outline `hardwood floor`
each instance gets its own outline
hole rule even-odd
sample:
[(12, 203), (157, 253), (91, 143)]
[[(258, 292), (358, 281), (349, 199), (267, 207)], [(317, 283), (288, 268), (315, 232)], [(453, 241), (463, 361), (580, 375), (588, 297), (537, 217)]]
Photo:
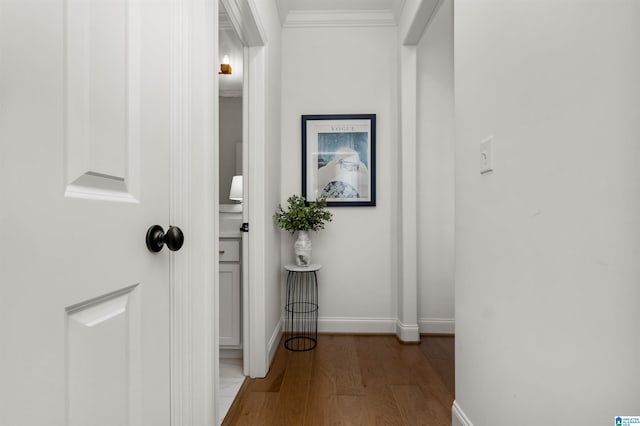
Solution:
[(222, 425), (425, 425), (430, 426), (451, 425), (451, 407), (454, 399), (453, 354), (453, 337), (422, 336), (421, 345), (403, 345), (393, 336), (320, 335), (317, 347), (309, 352), (290, 352), (280, 345), (267, 378), (246, 380)]
[(422, 335), (419, 347), (425, 355), (442, 380), (453, 397), (455, 396), (455, 348), (453, 335)]

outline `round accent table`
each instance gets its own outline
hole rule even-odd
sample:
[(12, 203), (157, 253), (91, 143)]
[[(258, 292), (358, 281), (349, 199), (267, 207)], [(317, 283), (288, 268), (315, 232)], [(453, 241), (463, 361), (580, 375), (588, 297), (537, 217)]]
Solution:
[(286, 289), (287, 295), (285, 311), (284, 346), (291, 351), (306, 351), (314, 349), (317, 343), (318, 298), (317, 277), (316, 272), (321, 269), (321, 265), (313, 264), (308, 266), (284, 265), (288, 272)]

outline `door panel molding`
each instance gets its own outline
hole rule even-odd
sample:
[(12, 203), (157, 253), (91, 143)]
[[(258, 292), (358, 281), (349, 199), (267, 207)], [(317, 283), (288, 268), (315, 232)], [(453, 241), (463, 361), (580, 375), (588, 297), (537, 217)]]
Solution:
[[(3, 1), (0, 16), (0, 92), (3, 100), (0, 118), (1, 172), (4, 234), (11, 243), (0, 248), (0, 268), (7, 285), (0, 285), (0, 335), (4, 341), (0, 356), (0, 425), (62, 425), (114, 424), (170, 426), (170, 269), (168, 252), (153, 254), (146, 250), (144, 236), (149, 224), (169, 222), (169, 106), (169, 55), (172, 0), (145, 1), (141, 0), (65, 0), (52, 2)], [(65, 197), (66, 187), (84, 177), (81, 186), (101, 201)], [(100, 190), (141, 198), (136, 205), (105, 196)], [(70, 123), (79, 131), (78, 147), (69, 148)], [(139, 189), (132, 189), (128, 167), (139, 173)], [(140, 137), (131, 137), (130, 125), (139, 126)], [(127, 150), (136, 144), (142, 155), (137, 158)], [(134, 75), (137, 69), (144, 72), (144, 81)]]
[[(140, 395), (141, 355), (141, 346), (140, 342), (141, 326), (140, 322), (141, 308), (139, 283), (120, 290), (66, 308), (66, 382), (67, 424), (71, 426), (93, 424), (97, 421), (110, 424), (141, 425), (140, 401), (136, 395)], [(119, 346), (112, 343), (119, 342)]]
[(69, 197), (127, 202), (137, 202), (140, 194), (140, 37), (141, 25), (139, 0), (128, 0), (108, 4), (87, 0), (67, 0), (65, 10), (65, 38), (64, 45), (65, 67), (65, 91), (64, 95), (66, 182), (65, 196)]

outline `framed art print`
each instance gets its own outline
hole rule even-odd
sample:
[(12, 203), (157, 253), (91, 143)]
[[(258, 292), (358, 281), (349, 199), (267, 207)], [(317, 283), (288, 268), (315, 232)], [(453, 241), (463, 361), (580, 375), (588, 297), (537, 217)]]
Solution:
[(340, 115), (302, 115), (302, 194), (308, 202), (322, 197), (326, 197), (328, 206), (376, 206), (375, 152), (376, 130), (376, 114), (342, 114)]

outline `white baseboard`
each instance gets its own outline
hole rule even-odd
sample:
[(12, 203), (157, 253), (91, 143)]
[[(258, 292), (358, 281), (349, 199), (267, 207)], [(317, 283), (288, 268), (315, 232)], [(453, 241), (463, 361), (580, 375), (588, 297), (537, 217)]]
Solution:
[(418, 325), (410, 325), (404, 324), (398, 320), (396, 322), (396, 334), (402, 342), (420, 342), (420, 331)]
[[(418, 325), (405, 325), (401, 323), (395, 318), (341, 317), (320, 317), (318, 320), (318, 331), (326, 333), (384, 333), (397, 334), (404, 341), (419, 341), (419, 333), (446, 334), (455, 334), (455, 320), (442, 318), (423, 318), (418, 320)], [(284, 325), (283, 319), (280, 324)]]
[(320, 317), (318, 320), (318, 331), (327, 333), (395, 333), (396, 318), (377, 318), (355, 317)]
[(455, 319), (439, 318), (419, 318), (418, 322), (420, 333), (429, 334), (455, 334)]
[(281, 339), (282, 333), (282, 325), (283, 323), (281, 318), (276, 326), (268, 343), (268, 366), (270, 366), (274, 358), (279, 344)]
[(452, 407), (452, 426), (473, 426), (472, 422), (471, 422), (462, 409), (454, 399)]

